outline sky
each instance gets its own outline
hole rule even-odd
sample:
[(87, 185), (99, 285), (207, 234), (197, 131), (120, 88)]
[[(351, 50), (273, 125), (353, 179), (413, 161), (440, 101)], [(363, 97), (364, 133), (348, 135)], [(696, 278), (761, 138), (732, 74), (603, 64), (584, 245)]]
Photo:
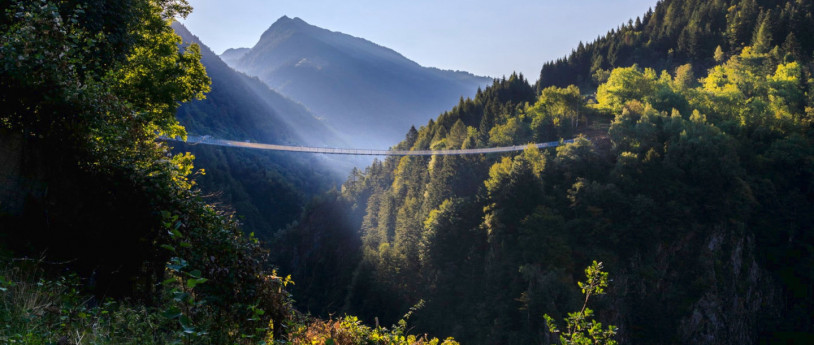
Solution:
[(533, 82), (537, 80), (543, 63), (569, 54), (581, 42), (590, 42), (621, 24), (644, 14), (648, 9), (657, 5), (655, 0), (388, 0), (188, 0), (194, 8), (193, 13), (181, 21), (208, 46), (218, 54), (229, 48), (252, 47), (271, 24), (284, 15), (300, 18), (313, 25), (363, 38), (394, 50), (424, 66), (467, 71), (478, 75), (494, 77), (508, 76), (513, 72), (520, 72)]

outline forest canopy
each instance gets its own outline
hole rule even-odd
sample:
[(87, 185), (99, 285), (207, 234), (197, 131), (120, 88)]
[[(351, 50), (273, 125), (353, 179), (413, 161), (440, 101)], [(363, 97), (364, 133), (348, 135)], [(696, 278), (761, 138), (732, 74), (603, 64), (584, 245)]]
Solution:
[[(313, 278), (303, 294), (310, 297), (303, 306), (313, 310), (336, 303), (364, 318), (394, 318), (386, 311), (403, 309), (421, 299), (427, 302), (414, 321), (421, 331), (453, 336), (467, 343), (538, 343), (549, 337), (542, 316), (545, 312), (557, 319), (578, 307), (578, 291), (572, 287), (580, 268), (601, 259), (618, 283), (598, 299), (597, 315), (618, 325), (620, 343), (694, 343), (707, 336), (726, 342), (780, 341), (788, 334), (811, 334), (809, 311), (812, 302), (810, 265), (814, 263), (810, 210), (814, 204), (814, 175), (812, 74), (809, 59), (796, 60), (793, 53), (778, 59), (777, 47), (746, 46), (696, 78), (691, 64), (664, 71), (635, 65), (611, 69), (595, 95), (584, 95), (577, 86), (543, 88), (537, 95), (520, 75), (503, 79), (408, 135), (398, 147), (417, 149), (457, 146), (517, 145), (585, 134), (570, 144), (546, 151), (531, 147), (516, 156), (448, 156), (389, 158), (351, 175), (336, 199), (320, 207), (345, 207), (341, 213), (358, 215), (348, 228), (338, 225), (312, 229), (312, 224), (325, 224), (317, 214), (281, 236), (280, 244), (314, 240), (311, 236), (348, 237), (360, 230), (361, 244), (342, 239), (322, 252), (298, 257), (300, 265), (291, 265), (283, 255), (277, 258), (298, 277), (303, 267), (345, 251), (358, 251), (358, 260), (335, 268), (336, 272), (352, 272), (349, 278)], [(323, 296), (308, 294), (326, 283), (346, 282), (347, 294)], [(725, 319), (729, 315), (747, 315), (738, 323), (727, 322), (702, 332), (697, 323)], [(747, 304), (734, 303), (745, 290), (751, 298)], [(697, 313), (708, 313), (709, 319), (696, 320)], [(708, 310), (709, 303), (721, 308)]]

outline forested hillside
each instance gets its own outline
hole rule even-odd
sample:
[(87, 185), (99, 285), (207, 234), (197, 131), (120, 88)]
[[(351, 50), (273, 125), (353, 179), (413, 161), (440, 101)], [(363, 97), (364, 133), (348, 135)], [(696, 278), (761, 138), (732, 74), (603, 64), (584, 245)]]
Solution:
[(814, 47), (814, 4), (810, 1), (722, 0), (661, 0), (654, 9), (611, 30), (591, 43), (581, 43), (566, 57), (544, 64), (537, 85), (538, 91), (549, 86), (563, 87), (573, 84), (585, 90), (592, 90), (607, 79), (609, 71), (618, 67), (627, 67), (635, 64), (660, 70), (673, 70), (679, 66), (690, 63), (697, 74), (703, 74), (709, 68), (725, 61), (730, 57), (738, 54), (745, 45), (778, 50), (769, 52), (776, 59), (782, 59), (786, 52), (790, 52), (798, 59), (811, 59), (810, 53)]
[[(338, 193), (311, 207), (299, 225), (280, 235), (275, 260), (298, 280), (308, 279), (309, 285), (293, 289), (301, 307), (317, 313), (344, 311), (387, 322), (423, 299), (424, 307), (413, 316), (419, 330), (476, 344), (542, 344), (550, 339), (542, 315), (546, 313), (560, 319), (583, 303), (575, 283), (591, 260), (603, 261), (613, 279), (607, 295), (599, 297), (594, 304), (599, 319), (619, 327), (619, 343), (642, 344), (702, 343), (729, 344), (786, 342), (805, 343), (814, 340), (811, 311), (814, 306), (812, 232), (814, 197), (814, 105), (811, 56), (813, 46), (793, 37), (808, 37), (809, 26), (796, 24), (811, 19), (810, 2), (786, 1), (777, 3), (662, 1), (641, 28), (668, 17), (675, 23), (698, 22), (697, 13), (726, 18), (737, 16), (746, 22), (734, 26), (737, 38), (715, 55), (718, 40), (710, 51), (683, 51), (673, 60), (641, 41), (630, 41), (630, 51), (651, 51), (632, 60), (615, 60), (593, 94), (591, 86), (548, 87), (551, 64), (545, 66), (539, 92), (519, 75), (500, 81), (418, 129), (411, 129), (399, 149), (461, 148), (547, 141), (585, 133), (575, 143), (548, 150), (527, 149), (523, 154), (498, 156), (446, 156), (390, 158), (353, 173)], [(743, 9), (751, 6), (757, 19), (750, 23)], [(312, 274), (314, 268), (327, 267), (330, 275)], [(593, 50), (607, 62), (612, 53)], [(604, 42), (617, 42), (615, 30)], [(585, 81), (562, 79), (565, 84)]]

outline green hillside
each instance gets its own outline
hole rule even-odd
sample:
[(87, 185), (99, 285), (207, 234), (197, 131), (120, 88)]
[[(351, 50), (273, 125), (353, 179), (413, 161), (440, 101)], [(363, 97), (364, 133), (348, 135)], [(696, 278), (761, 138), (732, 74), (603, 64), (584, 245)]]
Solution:
[(809, 61), (814, 44), (814, 18), (812, 14), (813, 4), (809, 1), (717, 0), (712, 1), (696, 0), (661, 0), (654, 9), (613, 29), (589, 43), (580, 43), (567, 57), (544, 63), (537, 85), (538, 90), (550, 86), (564, 87), (573, 84), (587, 90), (594, 89), (606, 79), (610, 70), (635, 64), (660, 70), (673, 71), (676, 67), (690, 63), (697, 74), (704, 75), (707, 69), (737, 54), (746, 46), (761, 46), (770, 49), (776, 46), (779, 50), (770, 52), (775, 59), (782, 59), (789, 51), (799, 61)]
[[(567, 65), (578, 58), (545, 65), (538, 92), (519, 75), (500, 81), (417, 130), (412, 129), (398, 147), (406, 149), (444, 149), (531, 143), (583, 135), (576, 143), (549, 150), (528, 149), (523, 154), (498, 156), (446, 156), (389, 158), (351, 175), (340, 191), (284, 235), (277, 245), (320, 243), (319, 251), (287, 253), (275, 259), (298, 279), (308, 277), (310, 286), (293, 288), (301, 307), (320, 313), (346, 311), (367, 319), (392, 320), (421, 299), (427, 303), (414, 317), (418, 330), (475, 344), (544, 344), (549, 337), (542, 314), (560, 317), (582, 304), (575, 282), (592, 259), (604, 262), (614, 280), (607, 295), (595, 301), (599, 318), (619, 327), (619, 343), (642, 344), (702, 343), (733, 344), (812, 340), (812, 277), (812, 208), (814, 200), (813, 109), (809, 25), (797, 25), (811, 18), (808, 2), (735, 3), (663, 1), (638, 24), (624, 27), (593, 44), (578, 48), (612, 61), (598, 86), (545, 87), (552, 84), (585, 84), (590, 71)], [(712, 36), (724, 38), (735, 27), (733, 41), (712, 40), (712, 50), (685, 50), (680, 30), (658, 41), (657, 31), (707, 22)], [(614, 55), (600, 47), (615, 46), (637, 31), (638, 40), (624, 41), (630, 53)], [(347, 275), (311, 276), (311, 268), (330, 262), (333, 272), (353, 272)], [(657, 42), (679, 42), (673, 57), (659, 53)], [(331, 225), (319, 215), (350, 214), (350, 220)], [(343, 294), (317, 294), (325, 287), (345, 287)], [(741, 18), (717, 26), (710, 18)], [(550, 71), (560, 71), (567, 76), (555, 82)], [(712, 56), (720, 42), (723, 53)], [(350, 241), (358, 231), (361, 242)], [(325, 211), (336, 206), (345, 211)]]

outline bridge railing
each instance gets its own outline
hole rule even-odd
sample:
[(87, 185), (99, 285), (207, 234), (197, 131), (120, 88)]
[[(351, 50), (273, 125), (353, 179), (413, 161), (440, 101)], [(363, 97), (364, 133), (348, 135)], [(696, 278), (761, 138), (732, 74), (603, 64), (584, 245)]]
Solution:
[[(179, 138), (160, 137), (159, 139), (168, 141), (185, 142), (191, 144), (200, 144), (258, 149), (278, 151), (315, 153), (324, 154), (363, 155), (388, 156), (418, 156), (484, 154), (512, 152), (524, 150), (528, 145), (518, 145), (499, 147), (465, 149), (453, 150), (384, 150), (349, 148), (334, 148), (301, 146), (270, 144), (228, 140), (214, 138), (208, 135), (202, 136), (188, 136), (186, 141)], [(529, 144), (539, 148), (550, 148), (560, 146), (564, 144), (573, 143), (576, 139), (570, 139), (566, 140), (556, 141), (532, 144)]]

